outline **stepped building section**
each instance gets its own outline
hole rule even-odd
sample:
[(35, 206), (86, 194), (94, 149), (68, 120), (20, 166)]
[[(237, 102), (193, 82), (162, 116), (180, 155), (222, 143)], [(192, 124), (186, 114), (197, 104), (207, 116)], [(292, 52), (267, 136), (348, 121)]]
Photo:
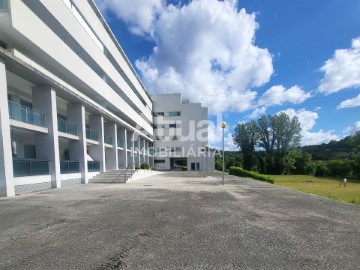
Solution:
[(200, 103), (190, 103), (188, 99), (182, 99), (180, 94), (161, 94), (161, 95), (152, 95), (154, 115), (154, 148), (155, 152), (154, 159), (154, 167), (160, 170), (172, 170), (203, 171), (214, 170), (215, 165), (213, 151), (210, 151), (208, 144), (208, 108), (202, 107)]

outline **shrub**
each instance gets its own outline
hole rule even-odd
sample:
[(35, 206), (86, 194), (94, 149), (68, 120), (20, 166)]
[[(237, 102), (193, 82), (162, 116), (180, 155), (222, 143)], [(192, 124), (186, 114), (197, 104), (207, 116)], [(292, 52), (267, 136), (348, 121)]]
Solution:
[(150, 169), (150, 165), (147, 163), (142, 163), (140, 166), (141, 169)]
[(268, 176), (260, 174), (256, 172), (244, 170), (243, 168), (237, 167), (230, 167), (229, 172), (230, 175), (233, 175), (243, 177), (247, 177), (262, 181), (267, 182), (273, 184), (275, 180)]

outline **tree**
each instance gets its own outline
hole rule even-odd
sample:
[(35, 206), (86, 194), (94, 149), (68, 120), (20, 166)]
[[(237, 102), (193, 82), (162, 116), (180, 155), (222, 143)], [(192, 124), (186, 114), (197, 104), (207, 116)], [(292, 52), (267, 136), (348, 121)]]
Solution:
[(234, 143), (240, 148), (243, 154), (244, 162), (244, 168), (247, 170), (251, 170), (255, 163), (254, 153), (256, 144), (257, 144), (258, 134), (258, 129), (255, 121), (251, 121), (251, 122), (243, 124), (238, 124), (235, 129), (233, 136)]
[(289, 170), (289, 166), (292, 167), (289, 163), (291, 159), (290, 155), (286, 161), (286, 156), (290, 149), (293, 149), (300, 146), (301, 136), (301, 129), (299, 121), (297, 117), (290, 118), (286, 113), (284, 112), (274, 115), (263, 116), (257, 120), (258, 134), (259, 138), (258, 142), (258, 146), (264, 148), (266, 155), (265, 159), (266, 163), (266, 173), (280, 173), (282, 174)]
[(269, 154), (271, 153), (274, 147), (275, 143), (275, 136), (274, 131), (272, 128), (273, 124), (272, 123), (272, 116), (270, 115), (267, 116), (263, 115), (257, 120), (258, 134), (259, 141), (258, 142), (258, 146), (264, 148), (265, 152)]

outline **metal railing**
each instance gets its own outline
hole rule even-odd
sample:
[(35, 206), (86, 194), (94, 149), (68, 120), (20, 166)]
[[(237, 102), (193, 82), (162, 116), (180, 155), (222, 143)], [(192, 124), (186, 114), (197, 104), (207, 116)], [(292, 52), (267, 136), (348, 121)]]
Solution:
[(12, 101), (8, 101), (9, 111), (9, 115), (10, 119), (11, 119), (35, 125), (42, 127), (46, 127), (46, 114), (40, 112), (32, 109), (13, 102)]
[(58, 118), (58, 129), (61, 133), (62, 132), (78, 136), (78, 129), (76, 125), (68, 121), (64, 120), (60, 118)]
[(97, 132), (92, 130), (88, 128), (86, 128), (86, 138), (91, 140), (98, 141), (98, 134)]
[(80, 172), (80, 162), (76, 161), (61, 161), (60, 164), (60, 170), (61, 174), (78, 173)]
[(108, 136), (104, 136), (104, 143), (111, 145), (112, 145), (112, 137)]
[(13, 169), (14, 177), (34, 176), (41, 175), (49, 175), (49, 161), (38, 160), (28, 159), (14, 159), (13, 162)]
[(117, 147), (125, 148), (124, 147), (124, 141), (120, 139), (118, 139), (117, 142)]
[(98, 161), (88, 161), (88, 172), (99, 172), (100, 170), (100, 162)]

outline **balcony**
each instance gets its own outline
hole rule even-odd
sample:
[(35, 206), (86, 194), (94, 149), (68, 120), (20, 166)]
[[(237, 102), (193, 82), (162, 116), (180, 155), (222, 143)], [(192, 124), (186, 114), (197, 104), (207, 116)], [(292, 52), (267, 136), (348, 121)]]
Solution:
[(61, 174), (79, 173), (80, 171), (80, 163), (76, 161), (61, 161), (60, 164), (60, 170)]
[(104, 136), (104, 143), (107, 144), (112, 145), (112, 137), (108, 136)]
[(126, 169), (126, 164), (124, 163), (119, 163), (118, 165), (118, 169), (121, 170), (122, 169)]
[(88, 172), (99, 172), (100, 170), (100, 162), (98, 161), (88, 161)]
[(46, 127), (46, 115), (40, 112), (24, 106), (18, 104), (10, 101), (8, 101), (9, 111), (9, 115), (10, 119), (20, 121), (25, 123), (34, 125), (42, 127)]
[(117, 142), (117, 147), (125, 148), (124, 147), (124, 141), (120, 139), (118, 139)]
[(0, 11), (7, 11), (9, 9), (8, 4), (8, 0), (0, 0)]
[(86, 130), (86, 138), (91, 140), (98, 141), (98, 134), (97, 132), (92, 130), (88, 128)]
[(127, 149), (131, 149), (133, 146), (132, 142), (127, 142)]
[(73, 135), (78, 136), (78, 129), (76, 125), (68, 121), (66, 121), (60, 118), (58, 118), (58, 130), (61, 132)]
[(40, 175), (49, 175), (49, 161), (45, 161), (28, 159), (14, 159), (13, 162), (13, 167), (14, 177), (37, 176)]

